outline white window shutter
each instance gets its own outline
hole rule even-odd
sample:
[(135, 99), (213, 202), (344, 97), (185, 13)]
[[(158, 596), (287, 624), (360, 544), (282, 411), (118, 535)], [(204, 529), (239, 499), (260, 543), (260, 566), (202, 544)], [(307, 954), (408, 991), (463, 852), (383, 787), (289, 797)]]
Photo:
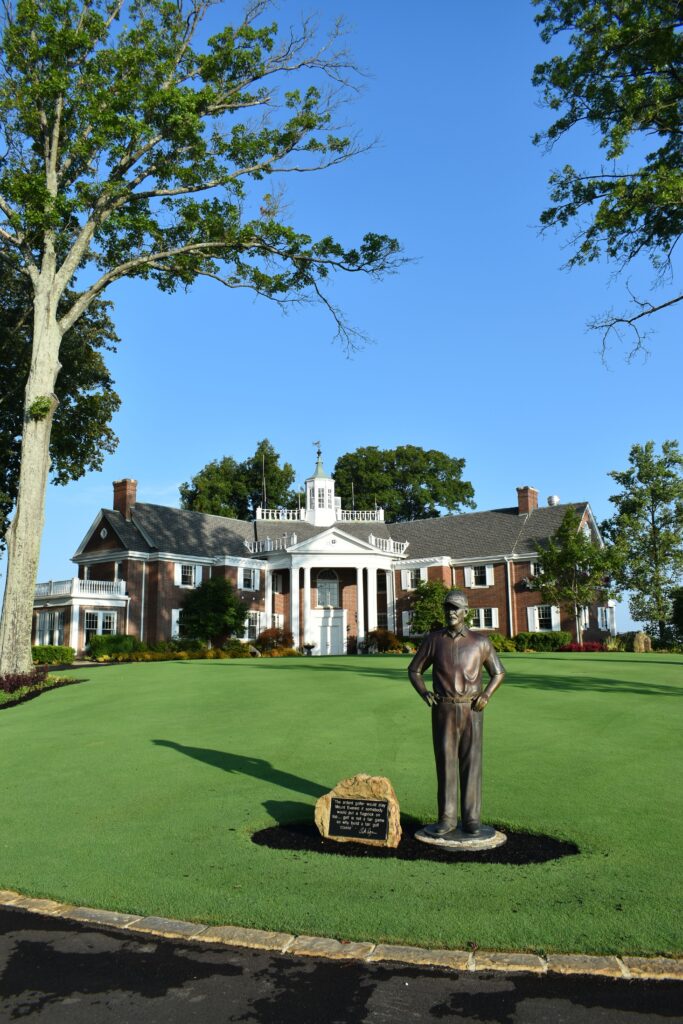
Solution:
[(498, 608), (491, 608), (492, 620), (492, 628), (497, 629), (499, 626), (499, 619)]
[(410, 589), (410, 574), (408, 570), (401, 570), (401, 586), (404, 591)]
[(470, 588), (473, 586), (473, 572), (471, 566), (464, 567), (464, 571), (465, 587)]
[(202, 583), (203, 577), (203, 568), (200, 564), (195, 566), (194, 579), (195, 587), (199, 587)]
[(243, 589), (244, 580), (243, 577), (243, 568), (238, 568), (237, 575), (237, 589)]
[(494, 569), (493, 565), (485, 565), (486, 573), (486, 583), (487, 587), (493, 586), (494, 582)]
[(181, 585), (181, 563), (174, 563), (174, 583), (177, 587)]
[(527, 608), (527, 625), (529, 633), (538, 631), (537, 606), (531, 606)]
[(171, 609), (171, 638), (176, 638), (179, 634), (179, 623), (180, 609)]
[(427, 567), (424, 567), (420, 569), (420, 577), (421, 581), (427, 581), (428, 579), (428, 571)]
[(561, 627), (560, 608), (556, 606), (551, 606), (551, 622), (553, 631), (559, 631)]
[(256, 569), (252, 571), (253, 575), (253, 589), (257, 591), (260, 589), (260, 577), (261, 569)]

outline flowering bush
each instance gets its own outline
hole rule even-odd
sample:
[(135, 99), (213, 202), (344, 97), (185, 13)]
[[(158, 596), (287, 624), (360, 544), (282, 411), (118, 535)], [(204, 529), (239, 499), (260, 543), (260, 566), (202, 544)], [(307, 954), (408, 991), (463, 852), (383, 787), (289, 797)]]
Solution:
[(569, 652), (600, 652), (605, 650), (604, 646), (602, 642), (594, 641), (589, 641), (582, 643), (573, 642), (565, 645), (559, 648), (560, 651)]

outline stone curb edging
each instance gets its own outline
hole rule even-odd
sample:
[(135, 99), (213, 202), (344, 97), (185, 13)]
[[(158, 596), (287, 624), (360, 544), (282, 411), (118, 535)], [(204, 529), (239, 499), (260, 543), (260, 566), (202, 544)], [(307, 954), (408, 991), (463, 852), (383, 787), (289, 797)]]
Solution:
[(151, 916), (146, 917), (60, 903), (51, 899), (31, 898), (9, 890), (0, 890), (0, 906), (15, 907), (34, 913), (67, 919), (139, 934), (249, 948), (305, 956), (344, 960), (358, 960), (370, 963), (385, 961), (424, 966), (434, 966), (459, 971), (524, 972), (538, 974), (588, 975), (630, 980), (666, 980), (683, 981), (683, 958), (550, 954), (544, 958), (535, 954), (434, 949), (369, 942), (355, 942), (232, 926), (212, 926)]

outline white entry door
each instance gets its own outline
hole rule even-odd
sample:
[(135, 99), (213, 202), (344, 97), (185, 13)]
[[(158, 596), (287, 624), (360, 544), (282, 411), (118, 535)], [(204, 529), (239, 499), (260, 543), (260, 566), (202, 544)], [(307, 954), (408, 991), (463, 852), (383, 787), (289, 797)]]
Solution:
[(345, 611), (341, 609), (317, 609), (312, 612), (313, 621), (317, 620), (317, 628), (316, 632), (319, 639), (313, 651), (313, 655), (343, 655), (345, 651)]

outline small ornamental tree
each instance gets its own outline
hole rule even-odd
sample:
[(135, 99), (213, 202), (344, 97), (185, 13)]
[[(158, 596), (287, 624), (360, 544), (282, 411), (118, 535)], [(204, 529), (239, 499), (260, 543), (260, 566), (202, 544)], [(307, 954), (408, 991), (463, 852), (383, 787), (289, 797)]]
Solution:
[(572, 616), (575, 624), (576, 643), (582, 643), (581, 609), (609, 596), (609, 577), (612, 565), (612, 552), (582, 528), (580, 515), (573, 507), (566, 512), (558, 531), (539, 552), (537, 562), (537, 574), (529, 579), (529, 587), (540, 592), (543, 601), (558, 606)]
[(423, 634), (444, 627), (444, 601), (449, 589), (441, 580), (419, 581), (413, 595), (411, 632), (416, 635)]
[[(344, 162), (364, 148), (335, 122), (342, 102), (353, 95), (354, 64), (339, 44), (340, 26), (320, 40), (311, 21), (283, 33), (262, 18), (270, 6), (267, 0), (250, 0), (241, 24), (220, 26), (210, 38), (203, 37), (205, 16), (220, 6), (210, 0), (5, 0), (0, 11), (0, 256), (31, 284), (31, 360), (24, 394), (22, 445), (15, 512), (7, 534), (8, 565), (0, 634), (0, 672), (30, 672), (32, 606), (42, 532), (52, 426), (58, 404), (57, 385), (64, 337), (113, 282), (136, 276), (171, 292), (206, 276), (230, 288), (248, 288), (277, 302), (321, 301), (332, 315), (343, 343), (354, 345), (354, 332), (325, 293), (325, 284), (336, 271), (379, 276), (401, 264), (397, 241), (371, 232), (349, 249), (326, 233), (317, 240), (288, 223), (277, 180), (281, 175), (321, 170)], [(83, 288), (68, 294), (82, 274)]]
[(188, 592), (180, 615), (179, 630), (181, 639), (198, 639), (213, 645), (220, 645), (226, 638), (242, 635), (247, 615), (247, 609), (235, 592), (229, 580), (217, 577), (205, 581), (194, 590)]

